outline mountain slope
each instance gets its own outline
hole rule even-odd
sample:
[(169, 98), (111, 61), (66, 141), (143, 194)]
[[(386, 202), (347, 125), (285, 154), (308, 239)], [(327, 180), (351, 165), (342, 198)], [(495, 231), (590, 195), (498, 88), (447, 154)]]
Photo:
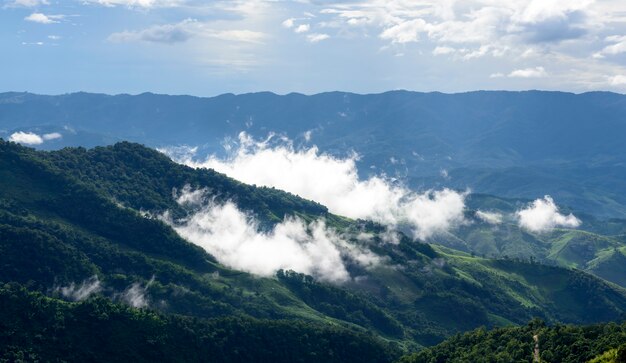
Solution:
[[(329, 214), (323, 206), (277, 190), (247, 186), (209, 170), (196, 170), (175, 164), (158, 152), (135, 144), (123, 143), (104, 148), (63, 150), (56, 152), (39, 152), (0, 140), (0, 281), (17, 283), (64, 299), (82, 299), (91, 286), (102, 296), (139, 307), (149, 307), (164, 312), (204, 318), (231, 316), (244, 318), (287, 319), (330, 325), (349, 331), (371, 333), (386, 340), (398, 342), (406, 349), (433, 344), (454, 333), (484, 325), (522, 324), (537, 315), (549, 321), (587, 323), (619, 319), (626, 310), (626, 291), (579, 271), (506, 260), (484, 259), (457, 251), (415, 242), (401, 235), (397, 244), (382, 242), (385, 228), (366, 221), (353, 221)], [(352, 278), (340, 284), (331, 284), (291, 271), (279, 271), (275, 277), (260, 277), (226, 267), (202, 249), (180, 238), (170, 226), (151, 216), (167, 210), (182, 216), (189, 212), (176, 203), (172, 191), (187, 185), (205, 189), (214, 200), (235, 200), (263, 222), (260, 228), (270, 228), (288, 215), (310, 220), (322, 217), (351, 245), (369, 249), (383, 261), (371, 266), (363, 266), (342, 255), (343, 261)]]
[(163, 361), (190, 362), (247, 362), (251, 361), (286, 362), (388, 362), (396, 354), (375, 338), (330, 326), (290, 321), (262, 321), (253, 319), (227, 318), (209, 320), (195, 319), (174, 315), (164, 315), (152, 311), (133, 309), (99, 297), (78, 303), (69, 303), (30, 292), (14, 284), (0, 286), (0, 340), (2, 344), (0, 359), (8, 361), (50, 361), (101, 362), (122, 361), (145, 362)]

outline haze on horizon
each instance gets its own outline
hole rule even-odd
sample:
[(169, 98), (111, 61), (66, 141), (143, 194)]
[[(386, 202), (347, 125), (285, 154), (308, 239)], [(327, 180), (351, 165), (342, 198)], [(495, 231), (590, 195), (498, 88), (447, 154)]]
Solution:
[(26, 91), (49, 94), (83, 91), (114, 94), (150, 92), (210, 96), (229, 92), (242, 93), (259, 91), (315, 93), (336, 90), (364, 93), (375, 93), (394, 89), (452, 92), (501, 89), (510, 90), (541, 89), (577, 92), (606, 90), (624, 93), (626, 87), (626, 3), (615, 0), (600, 1), (586, 0), (561, 1), (544, 0), (496, 1), (490, 0), (450, 1), (312, 0), (288, 1), (270, 0), (199, 1), (192, 0), (0, 0), (0, 43), (4, 51), (0, 77), (0, 91)]

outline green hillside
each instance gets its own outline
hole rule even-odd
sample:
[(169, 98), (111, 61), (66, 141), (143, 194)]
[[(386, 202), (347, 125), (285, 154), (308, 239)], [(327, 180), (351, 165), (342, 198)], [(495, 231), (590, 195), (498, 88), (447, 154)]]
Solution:
[[(110, 147), (87, 150), (80, 148), (49, 152), (40, 152), (0, 140), (0, 282), (15, 283), (49, 297), (27, 293), (19, 287), (7, 287), (8, 291), (22, 291), (23, 299), (51, 303), (63, 312), (45, 311), (56, 316), (70, 313), (82, 306), (107, 305), (106, 309), (123, 309), (123, 314), (152, 314), (121, 307), (116, 304), (124, 303), (158, 312), (202, 319), (236, 318), (264, 329), (275, 329), (270, 320), (295, 321), (302, 334), (316, 335), (322, 326), (373, 351), (386, 351), (385, 360), (393, 359), (395, 352), (435, 344), (456, 333), (484, 326), (490, 327), (525, 323), (537, 315), (549, 322), (588, 323), (619, 320), (626, 310), (626, 291), (581, 271), (506, 259), (488, 259), (451, 249), (415, 242), (402, 235), (398, 244), (382, 243), (383, 227), (369, 222), (350, 220), (329, 214), (325, 207), (278, 190), (245, 185), (211, 170), (197, 170), (175, 164), (158, 152), (135, 144), (121, 143)], [(260, 277), (227, 268), (199, 247), (184, 240), (169, 226), (146, 213), (158, 214), (167, 211), (180, 217), (189, 212), (175, 202), (172, 191), (186, 186), (205, 189), (217, 201), (232, 200), (262, 221), (260, 228), (269, 228), (287, 215), (296, 215), (307, 220), (323, 218), (352, 244), (369, 249), (384, 261), (369, 268), (346, 260), (345, 264), (353, 279), (341, 284), (326, 283), (293, 271), (280, 271), (273, 277)], [(28, 330), (26, 321), (21, 328), (27, 339), (14, 342), (15, 352), (32, 345), (37, 332)], [(88, 286), (96, 286), (96, 301), (69, 305), (58, 300), (81, 300)], [(201, 322), (189, 329), (221, 329)], [(372, 237), (365, 242), (356, 237), (363, 233)], [(3, 315), (2, 324), (10, 324), (11, 315)], [(140, 330), (144, 318), (133, 318)], [(179, 319), (166, 315), (157, 315), (162, 319)], [(376, 361), (380, 355), (373, 354), (368, 361)], [(385, 348), (381, 340), (392, 344)]]
[(70, 303), (46, 297), (39, 293), (32, 293), (16, 285), (5, 285), (0, 288), (0, 340), (2, 344), (0, 351), (0, 360), (14, 362), (52, 361), (99, 362), (125, 361), (140, 362), (166, 361), (171, 362), (246, 362), (255, 361), (278, 362), (386, 362), (397, 354), (380, 340), (361, 333), (355, 333), (332, 326), (291, 321), (275, 320), (271, 321), (230, 317), (208, 320), (161, 314), (152, 311), (134, 309), (103, 298), (95, 298), (79, 303)]
[[(579, 229), (556, 229), (544, 232), (530, 232), (520, 228), (514, 216), (515, 211), (529, 204), (527, 200), (506, 199), (487, 195), (470, 195), (467, 200), (468, 210), (465, 215), (469, 223), (458, 228), (446, 236), (438, 236), (430, 242), (467, 252), (477, 256), (539, 261), (544, 264), (554, 265), (583, 270), (626, 288), (626, 240), (623, 236), (626, 225), (626, 220), (600, 220), (588, 215), (581, 215), (582, 223)], [(476, 214), (477, 210), (499, 213), (504, 217), (502, 223), (494, 224), (483, 221)], [(566, 208), (563, 213), (571, 213)]]
[[(402, 358), (400, 363), (471, 362), (507, 363), (514, 362), (532, 362), (538, 356), (541, 362), (552, 363), (584, 363), (590, 361), (595, 363), (604, 362), (624, 362), (617, 359), (618, 351), (622, 354), (626, 349), (626, 322), (619, 325), (614, 323), (584, 326), (557, 325), (553, 326), (546, 326), (541, 320), (533, 320), (528, 325), (517, 327), (508, 327), (489, 330), (482, 328), (462, 334), (456, 335), (438, 345)], [(535, 341), (538, 348), (537, 355), (535, 355)]]

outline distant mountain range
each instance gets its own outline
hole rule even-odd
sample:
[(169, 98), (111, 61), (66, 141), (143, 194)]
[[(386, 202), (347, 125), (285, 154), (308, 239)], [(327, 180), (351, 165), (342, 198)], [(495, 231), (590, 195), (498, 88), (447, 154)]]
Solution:
[(380, 94), (363, 95), (335, 92), (314, 95), (258, 93), (238, 95), (227, 94), (210, 98), (159, 95), (147, 93), (134, 96), (79, 93), (55, 96), (46, 96), (13, 92), (0, 94), (0, 137), (7, 139), (16, 132), (30, 132), (39, 135), (61, 134), (33, 146), (44, 149), (54, 149), (66, 146), (86, 146), (105, 145), (121, 140), (135, 141), (154, 147), (181, 145), (199, 146), (202, 153), (221, 153), (224, 138), (235, 138), (241, 130), (259, 139), (271, 132), (284, 134), (298, 145), (317, 145), (322, 151), (342, 156), (353, 150), (360, 154), (360, 172), (365, 175), (374, 171), (399, 176), (414, 188), (427, 188), (443, 185), (506, 197), (537, 198), (549, 193), (561, 204), (601, 217), (626, 218), (626, 149), (626, 96), (614, 93), (598, 92), (579, 94), (534, 91), (520, 92), (487, 91), (452, 94), (395, 91)]

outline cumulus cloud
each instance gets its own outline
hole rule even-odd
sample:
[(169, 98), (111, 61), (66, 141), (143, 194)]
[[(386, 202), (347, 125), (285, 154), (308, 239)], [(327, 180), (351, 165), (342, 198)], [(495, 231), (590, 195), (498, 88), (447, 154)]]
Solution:
[(226, 266), (262, 276), (273, 276), (278, 269), (289, 269), (315, 276), (322, 280), (333, 282), (346, 282), (350, 277), (343, 260), (349, 259), (361, 265), (368, 266), (378, 263), (379, 257), (367, 250), (350, 243), (326, 226), (323, 220), (306, 223), (298, 218), (288, 218), (275, 226), (269, 231), (261, 231), (255, 219), (238, 209), (234, 202), (217, 203), (212, 200), (200, 199), (201, 191), (195, 191), (185, 188), (176, 200), (182, 205), (194, 204), (201, 206), (186, 219), (179, 221), (173, 221), (166, 212), (162, 219), (170, 224), (182, 237), (206, 250)]
[(508, 77), (513, 78), (539, 78), (544, 77), (548, 75), (544, 68), (540, 66), (532, 68), (519, 69), (512, 71), (508, 76)]
[(102, 290), (101, 282), (99, 280), (97, 276), (92, 276), (92, 277), (84, 281), (79, 285), (72, 283), (68, 286), (62, 287), (58, 287), (53, 290), (60, 293), (63, 297), (75, 301), (80, 301), (85, 299), (91, 295), (96, 293)]
[(578, 38), (584, 35), (592, 24), (589, 20), (588, 9), (593, 4), (594, 0), (575, 0), (566, 2), (555, 0), (532, 0), (528, 4), (522, 11), (515, 14), (514, 19), (516, 21), (512, 27), (513, 31), (523, 32), (524, 36), (532, 42), (550, 42)]
[(231, 150), (229, 157), (223, 158), (214, 155), (201, 162), (195, 161), (190, 157), (177, 160), (191, 166), (212, 168), (246, 183), (275, 187), (324, 204), (334, 213), (353, 218), (369, 219), (390, 226), (406, 226), (411, 229), (415, 237), (424, 239), (453, 227), (463, 221), (463, 215), (465, 194), (448, 189), (430, 190), (420, 194), (414, 192), (384, 176), (374, 176), (363, 181), (359, 178), (356, 163), (358, 156), (352, 155), (345, 158), (338, 158), (321, 152), (315, 147), (296, 149), (289, 140), (272, 136), (265, 140), (259, 142), (243, 132), (239, 134), (239, 146)]
[(309, 31), (310, 29), (310, 24), (302, 24), (300, 25), (294, 29), (294, 32), (299, 33), (304, 33)]
[(446, 46), (437, 46), (432, 52), (433, 55), (443, 55), (450, 54), (455, 52), (455, 48), (450, 47)]
[(18, 131), (9, 136), (9, 141), (29, 145), (38, 145), (43, 143), (44, 141), (42, 137), (34, 133)]
[(34, 22), (42, 24), (48, 24), (59, 23), (62, 18), (63, 20), (64, 16), (65, 15), (48, 15), (41, 13), (33, 13), (28, 16), (24, 18), (24, 20), (32, 22)]
[(292, 28), (296, 19), (292, 18), (288, 18), (290, 19), (287, 19), (282, 22), (282, 26), (286, 28)]
[(316, 43), (330, 38), (331, 37), (327, 34), (321, 33), (313, 33), (308, 35), (307, 36), (307, 40), (312, 43)]
[(477, 210), (475, 214), (478, 218), (487, 223), (496, 225), (497, 224), (501, 224), (503, 220), (503, 215), (500, 213), (496, 212), (492, 212)]
[(9, 141), (23, 144), (28, 145), (38, 145), (42, 144), (46, 141), (62, 138), (62, 134), (55, 132), (42, 135), (39, 135), (35, 133), (29, 132), (18, 131), (10, 135)]
[(254, 31), (237, 29), (225, 30), (218, 30), (210, 28), (208, 24), (192, 19), (186, 19), (178, 23), (171, 24), (157, 25), (137, 31), (124, 31), (111, 34), (107, 39), (112, 42), (135, 42), (139, 41), (170, 44), (185, 42), (193, 37), (217, 39), (227, 41), (258, 43), (262, 41), (265, 36), (263, 33)]
[(516, 212), (520, 227), (528, 230), (532, 232), (543, 232), (557, 227), (576, 228), (582, 224), (580, 220), (572, 214), (564, 215), (560, 213), (558, 208), (550, 196), (546, 196), (542, 199), (538, 199), (534, 201), (527, 207)]
[(425, 31), (427, 27), (427, 23), (422, 19), (414, 19), (397, 24), (386, 29), (380, 34), (380, 38), (390, 40), (394, 43), (402, 43), (417, 42), (419, 39), (419, 34)]

